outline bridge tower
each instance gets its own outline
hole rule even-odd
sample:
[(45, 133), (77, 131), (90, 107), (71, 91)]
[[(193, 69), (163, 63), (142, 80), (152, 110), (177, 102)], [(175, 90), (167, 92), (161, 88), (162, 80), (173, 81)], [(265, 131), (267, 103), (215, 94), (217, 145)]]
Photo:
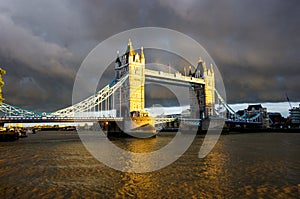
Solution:
[(200, 58), (198, 62), (197, 70), (200, 71), (200, 76), (204, 78), (205, 82), (204, 89), (205, 106), (202, 106), (202, 98), (200, 97), (200, 113), (202, 113), (201, 110), (205, 109), (204, 110), (204, 118), (209, 118), (209, 117), (214, 115), (215, 109), (214, 110), (215, 102), (215, 83), (214, 72), (212, 64), (211, 65), (209, 69), (206, 66), (205, 62)]
[(131, 117), (135, 114), (148, 114), (144, 109), (145, 103), (145, 95), (144, 91), (145, 77), (145, 58), (143, 50), (143, 47), (141, 47), (140, 54), (134, 50), (131, 40), (129, 38), (127, 49), (124, 55), (120, 56), (118, 52), (117, 58), (115, 64), (115, 77), (117, 81), (126, 75), (128, 75), (128, 78), (119, 92), (116, 93), (115, 101), (117, 113), (117, 116), (127, 117)]
[(124, 55), (120, 56), (118, 55), (115, 64), (115, 77), (116, 81), (127, 75), (129, 76), (121, 88), (117, 91), (115, 99), (116, 111), (118, 117), (124, 117), (123, 126), (123, 131), (131, 133), (142, 133), (146, 137), (149, 132), (152, 137), (156, 131), (154, 127), (154, 122), (153, 118), (148, 116), (148, 112), (144, 109), (145, 103), (145, 94), (144, 90), (145, 78), (145, 58), (143, 50), (143, 47), (141, 47), (140, 53), (136, 52), (133, 47), (130, 38), (129, 40), (127, 49)]

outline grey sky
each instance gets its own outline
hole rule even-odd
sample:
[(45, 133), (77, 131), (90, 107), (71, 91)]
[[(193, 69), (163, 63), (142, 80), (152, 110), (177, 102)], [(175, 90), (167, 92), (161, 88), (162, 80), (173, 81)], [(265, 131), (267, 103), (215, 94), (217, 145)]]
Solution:
[(281, 0), (181, 0), (124, 1), (68, 0), (0, 0), (0, 66), (8, 71), (4, 78), (6, 84), (3, 91), (7, 103), (41, 111), (51, 111), (70, 105), (72, 100), (72, 88), (75, 74), (84, 58), (97, 44), (114, 34), (133, 28), (149, 26), (165, 27), (179, 31), (190, 36), (204, 46), (216, 63), (223, 77), (226, 88), (228, 101), (232, 103), (247, 102), (285, 101), (285, 93), (288, 93), (290, 100), (299, 102), (300, 96), (300, 68), (300, 2), (296, 0), (285, 1)]

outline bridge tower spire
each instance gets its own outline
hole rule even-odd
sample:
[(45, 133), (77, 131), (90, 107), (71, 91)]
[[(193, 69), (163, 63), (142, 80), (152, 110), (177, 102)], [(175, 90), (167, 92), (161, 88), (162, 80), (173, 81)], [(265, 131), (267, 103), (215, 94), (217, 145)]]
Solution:
[(141, 47), (141, 63), (145, 65), (145, 59), (143, 47)]
[(132, 44), (131, 39), (129, 39), (128, 44), (127, 51), (125, 52), (129, 53), (130, 56), (134, 56), (135, 54), (135, 52)]

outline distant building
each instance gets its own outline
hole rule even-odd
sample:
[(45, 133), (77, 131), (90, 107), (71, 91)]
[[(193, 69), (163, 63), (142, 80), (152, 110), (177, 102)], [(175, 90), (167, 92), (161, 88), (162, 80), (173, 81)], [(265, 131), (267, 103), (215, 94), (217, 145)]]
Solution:
[(187, 110), (183, 110), (181, 113), (181, 116), (184, 118), (190, 118), (191, 114), (191, 110), (189, 109), (185, 109)]
[(250, 118), (254, 117), (258, 115), (260, 115), (257, 118), (257, 122), (262, 122), (262, 126), (265, 127), (269, 127), (269, 121), (267, 117), (267, 108), (262, 107), (261, 103), (256, 105), (249, 105), (247, 109), (247, 117)]
[(291, 123), (295, 125), (300, 125), (300, 105), (299, 103), (299, 107), (293, 107), (293, 108), (289, 110), (290, 116), (289, 116), (291, 120)]
[(248, 112), (254, 112), (255, 114), (259, 112), (262, 112), (266, 110), (266, 108), (263, 108), (261, 104), (256, 104), (258, 105), (249, 105), (247, 109)]
[(268, 115), (270, 122), (271, 122), (270, 127), (276, 128), (280, 128), (282, 126), (286, 123), (286, 119), (283, 117), (282, 117), (281, 113), (275, 112), (269, 112)]
[(260, 122), (262, 123), (262, 127), (268, 127), (270, 126), (268, 117), (267, 116), (267, 108), (262, 107), (262, 105), (261, 104), (258, 104), (254, 105), (249, 105), (247, 109), (237, 111), (237, 115), (243, 119), (248, 120), (252, 120), (256, 122)]

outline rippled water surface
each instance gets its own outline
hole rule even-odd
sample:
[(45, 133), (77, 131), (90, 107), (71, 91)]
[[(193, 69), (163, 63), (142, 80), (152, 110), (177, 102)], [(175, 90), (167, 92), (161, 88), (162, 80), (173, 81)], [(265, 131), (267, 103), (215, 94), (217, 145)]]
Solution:
[[(180, 157), (177, 161), (163, 169), (154, 172), (139, 174), (125, 173), (109, 168), (92, 157), (82, 144), (76, 133), (60, 132), (40, 132), (14, 142), (0, 142), (0, 189), (0, 198), (113, 198), (117, 197), (154, 198), (299, 198), (300, 194), (300, 134), (274, 133), (263, 133), (222, 135), (213, 150), (208, 156), (202, 159), (198, 159), (198, 153), (204, 136), (198, 135), (191, 146), (184, 155)], [(118, 139), (112, 140), (116, 145), (128, 150), (138, 152), (147, 152), (156, 150), (164, 146), (172, 140), (172, 135), (161, 135), (154, 139)]]

